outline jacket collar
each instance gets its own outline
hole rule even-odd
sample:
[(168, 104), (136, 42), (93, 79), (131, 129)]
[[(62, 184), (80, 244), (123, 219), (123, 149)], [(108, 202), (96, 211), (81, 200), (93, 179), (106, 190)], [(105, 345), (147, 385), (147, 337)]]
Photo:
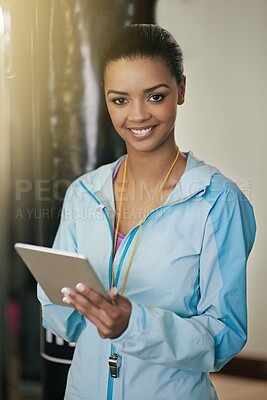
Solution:
[(167, 200), (167, 204), (172, 202), (183, 201), (197, 194), (200, 196), (205, 193), (207, 187), (210, 185), (212, 176), (220, 172), (217, 168), (207, 164), (203, 161), (199, 160), (191, 151), (182, 153), (187, 157), (187, 163), (186, 168), (180, 180), (176, 186)]
[[(191, 151), (182, 153), (187, 157), (187, 163), (186, 168), (180, 180), (170, 195), (165, 204), (171, 204), (175, 202), (185, 201), (187, 199), (197, 194), (201, 195), (205, 193), (207, 187), (210, 185), (212, 176), (221, 172), (216, 168), (207, 164), (203, 161), (199, 160)], [(125, 158), (125, 155), (114, 162), (103, 166), (82, 176), (80, 179), (87, 188), (89, 190), (102, 201), (105, 206), (108, 206), (115, 210), (113, 191), (113, 182), (112, 175), (119, 162)]]

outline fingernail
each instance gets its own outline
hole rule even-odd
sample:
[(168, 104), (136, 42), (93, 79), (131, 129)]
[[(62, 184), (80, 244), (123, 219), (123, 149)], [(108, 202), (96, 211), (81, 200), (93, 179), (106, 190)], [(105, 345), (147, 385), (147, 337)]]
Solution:
[(79, 282), (76, 286), (77, 289), (81, 292), (85, 291), (86, 288), (84, 284), (80, 283)]
[(64, 296), (62, 300), (64, 303), (70, 304), (71, 302), (69, 298), (70, 297)]
[(64, 287), (61, 289), (61, 293), (68, 295), (69, 295), (71, 291), (70, 288)]

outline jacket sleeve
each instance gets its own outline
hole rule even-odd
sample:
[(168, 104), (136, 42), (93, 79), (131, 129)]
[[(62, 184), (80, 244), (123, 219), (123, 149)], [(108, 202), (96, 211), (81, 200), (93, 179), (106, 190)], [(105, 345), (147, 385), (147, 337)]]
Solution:
[(200, 295), (196, 315), (189, 318), (183, 318), (173, 312), (157, 308), (149, 308), (132, 302), (132, 312), (128, 327), (122, 335), (112, 341), (117, 350), (150, 362), (164, 365), (175, 368), (202, 372), (219, 370), (235, 355), (242, 349), (246, 342), (246, 267), (247, 259), (254, 243), (256, 227), (252, 206), (233, 182), (216, 200), (211, 208), (206, 222), (199, 267), (199, 289)]
[[(71, 308), (52, 304), (39, 284), (37, 286), (37, 295), (42, 307), (43, 326), (48, 329), (57, 336), (62, 337), (65, 341), (76, 342), (81, 332), (86, 325), (85, 318), (75, 310)], [(53, 246), (53, 248), (73, 252), (77, 252), (75, 222), (75, 218), (73, 204), (73, 196), (74, 196), (72, 187), (71, 185), (66, 194), (62, 211), (60, 226), (57, 232)]]

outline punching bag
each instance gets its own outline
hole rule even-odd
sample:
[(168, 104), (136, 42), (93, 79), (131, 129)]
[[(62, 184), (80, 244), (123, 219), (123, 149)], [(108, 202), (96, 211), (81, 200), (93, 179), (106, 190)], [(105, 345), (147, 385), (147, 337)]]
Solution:
[[(100, 59), (101, 51), (111, 34), (124, 26), (134, 23), (154, 23), (155, 0), (144, 1), (140, 0), (66, 0), (62, 1), (50, 0), (48, 60), (48, 83), (49, 123), (48, 130), (51, 135), (42, 137), (42, 153), (43, 177), (48, 178), (51, 183), (47, 203), (43, 202), (44, 206), (49, 210), (49, 215), (42, 219), (42, 244), (51, 246), (59, 223), (61, 209), (65, 191), (70, 183), (78, 176), (100, 165), (113, 161), (125, 152), (124, 144), (114, 131), (102, 97), (100, 82)], [(67, 343), (56, 337), (49, 331), (42, 327), (41, 336), (41, 348), (43, 379), (43, 400), (60, 400), (64, 398), (67, 375), (75, 347), (75, 343)]]

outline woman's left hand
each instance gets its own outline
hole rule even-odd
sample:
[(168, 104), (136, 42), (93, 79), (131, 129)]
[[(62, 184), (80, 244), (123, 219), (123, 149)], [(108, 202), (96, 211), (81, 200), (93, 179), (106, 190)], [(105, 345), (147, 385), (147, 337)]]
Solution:
[(113, 339), (119, 337), (126, 329), (128, 325), (131, 313), (131, 309), (132, 307), (130, 301), (126, 298), (118, 294), (116, 288), (111, 289), (108, 294), (111, 301), (111, 303), (101, 295), (87, 286), (81, 283), (76, 286), (76, 290), (72, 290), (69, 288), (64, 288), (61, 290), (64, 295), (63, 301), (68, 304), (79, 312), (95, 325), (101, 338), (109, 338)]

